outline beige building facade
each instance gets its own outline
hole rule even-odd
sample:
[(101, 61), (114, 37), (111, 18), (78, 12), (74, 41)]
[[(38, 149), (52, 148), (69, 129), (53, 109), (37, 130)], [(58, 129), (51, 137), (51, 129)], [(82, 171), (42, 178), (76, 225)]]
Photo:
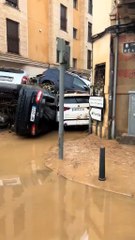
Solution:
[(0, 2), (0, 21), (1, 25), (0, 34), (0, 52), (7, 53), (8, 49), (7, 44), (7, 24), (6, 24), (8, 19), (13, 21), (19, 24), (19, 40), (20, 38), (19, 54), (24, 57), (28, 57), (28, 43), (27, 18), (27, 0), (19, 1), (17, 5), (12, 4), (12, 1), (8, 1), (2, 0)]
[(0, 0), (0, 26), (1, 24), (0, 33), (0, 65), (5, 66), (16, 66), (20, 67), (25, 61), (25, 58), (28, 58), (28, 39), (27, 18), (27, 0), (20, 1)]
[(4, 66), (17, 67), (25, 69), (31, 77), (41, 73), (50, 66), (58, 66), (57, 51), (57, 38), (63, 38), (70, 47), (70, 66), (73, 70), (85, 72), (89, 74), (91, 67), (91, 56), (92, 46), (91, 42), (92, 28), (92, 0), (77, 0), (75, 1), (61, 0), (0, 0), (0, 22), (1, 26), (0, 33), (0, 65)]

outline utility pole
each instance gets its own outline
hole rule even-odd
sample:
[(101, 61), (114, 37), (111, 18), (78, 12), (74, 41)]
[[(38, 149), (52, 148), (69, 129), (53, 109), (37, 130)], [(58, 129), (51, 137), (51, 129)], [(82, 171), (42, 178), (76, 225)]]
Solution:
[(115, 52), (114, 67), (114, 76), (113, 91), (113, 100), (112, 115), (112, 139), (115, 139), (116, 131), (115, 127), (116, 129), (116, 93), (117, 79), (118, 63), (118, 56), (119, 40), (119, 29), (118, 31), (119, 23), (119, 19), (117, 19), (116, 24), (117, 24), (115, 40)]
[(57, 42), (57, 50), (59, 53), (59, 61), (60, 65), (59, 70), (59, 159), (63, 160), (63, 154), (64, 136), (64, 126), (63, 122), (64, 118), (64, 81), (65, 69), (67, 69), (69, 68), (70, 58), (70, 46), (66, 44), (65, 40), (61, 39), (58, 39)]

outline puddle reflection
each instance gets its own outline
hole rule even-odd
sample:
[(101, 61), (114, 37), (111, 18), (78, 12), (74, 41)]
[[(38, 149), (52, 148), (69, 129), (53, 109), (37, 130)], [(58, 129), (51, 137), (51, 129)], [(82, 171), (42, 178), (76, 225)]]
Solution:
[(45, 240), (43, 239), (51, 240), (55, 239), (62, 240), (112, 240), (117, 239), (121, 240), (134, 239), (135, 233), (134, 225), (135, 221), (134, 218), (135, 204), (133, 199), (94, 189), (78, 184), (67, 181), (63, 178), (57, 176), (53, 173), (50, 174), (42, 185), (37, 184), (32, 186), (26, 187), (22, 189), (15, 186), (5, 187), (3, 192), (3, 187), (0, 188), (0, 195), (3, 200), (0, 209), (0, 239), (10, 239), (18, 240), (23, 239), (27, 240), (31, 239), (36, 240)]
[[(135, 212), (135, 203), (134, 199), (102, 191), (79, 184), (68, 181), (61, 177), (59, 177), (52, 171), (43, 168), (42, 158), (44, 153), (50, 150), (53, 145), (57, 143), (57, 133), (49, 133), (49, 139), (47, 135), (35, 140), (22, 139), (5, 133), (1, 139), (0, 152), (1, 156), (0, 175), (1, 184), (0, 185), (0, 240), (135, 240), (135, 222), (134, 218)], [(76, 139), (82, 133), (67, 133), (65, 138)]]

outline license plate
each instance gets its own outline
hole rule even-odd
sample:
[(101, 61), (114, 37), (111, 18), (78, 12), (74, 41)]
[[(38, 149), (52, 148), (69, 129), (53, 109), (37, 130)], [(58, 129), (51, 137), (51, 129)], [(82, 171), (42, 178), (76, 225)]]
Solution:
[(84, 111), (84, 108), (72, 108), (72, 111)]
[(35, 121), (36, 111), (36, 107), (34, 106), (32, 106), (31, 114), (30, 119), (31, 122), (34, 122)]

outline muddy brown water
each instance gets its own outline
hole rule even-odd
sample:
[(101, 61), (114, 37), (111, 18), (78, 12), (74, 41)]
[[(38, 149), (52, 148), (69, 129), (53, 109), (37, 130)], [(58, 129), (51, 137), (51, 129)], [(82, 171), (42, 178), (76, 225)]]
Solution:
[[(18, 137), (14, 134), (5, 132), (0, 132), (0, 219), (0, 240), (135, 240), (135, 202), (132, 198), (110, 193), (76, 183), (67, 180), (59, 176), (54, 172), (44, 167), (43, 158), (45, 153), (49, 151), (57, 144), (58, 138), (57, 132), (53, 132), (36, 139), (27, 139)], [(65, 138), (70, 140), (85, 136), (86, 132), (66, 132)]]

